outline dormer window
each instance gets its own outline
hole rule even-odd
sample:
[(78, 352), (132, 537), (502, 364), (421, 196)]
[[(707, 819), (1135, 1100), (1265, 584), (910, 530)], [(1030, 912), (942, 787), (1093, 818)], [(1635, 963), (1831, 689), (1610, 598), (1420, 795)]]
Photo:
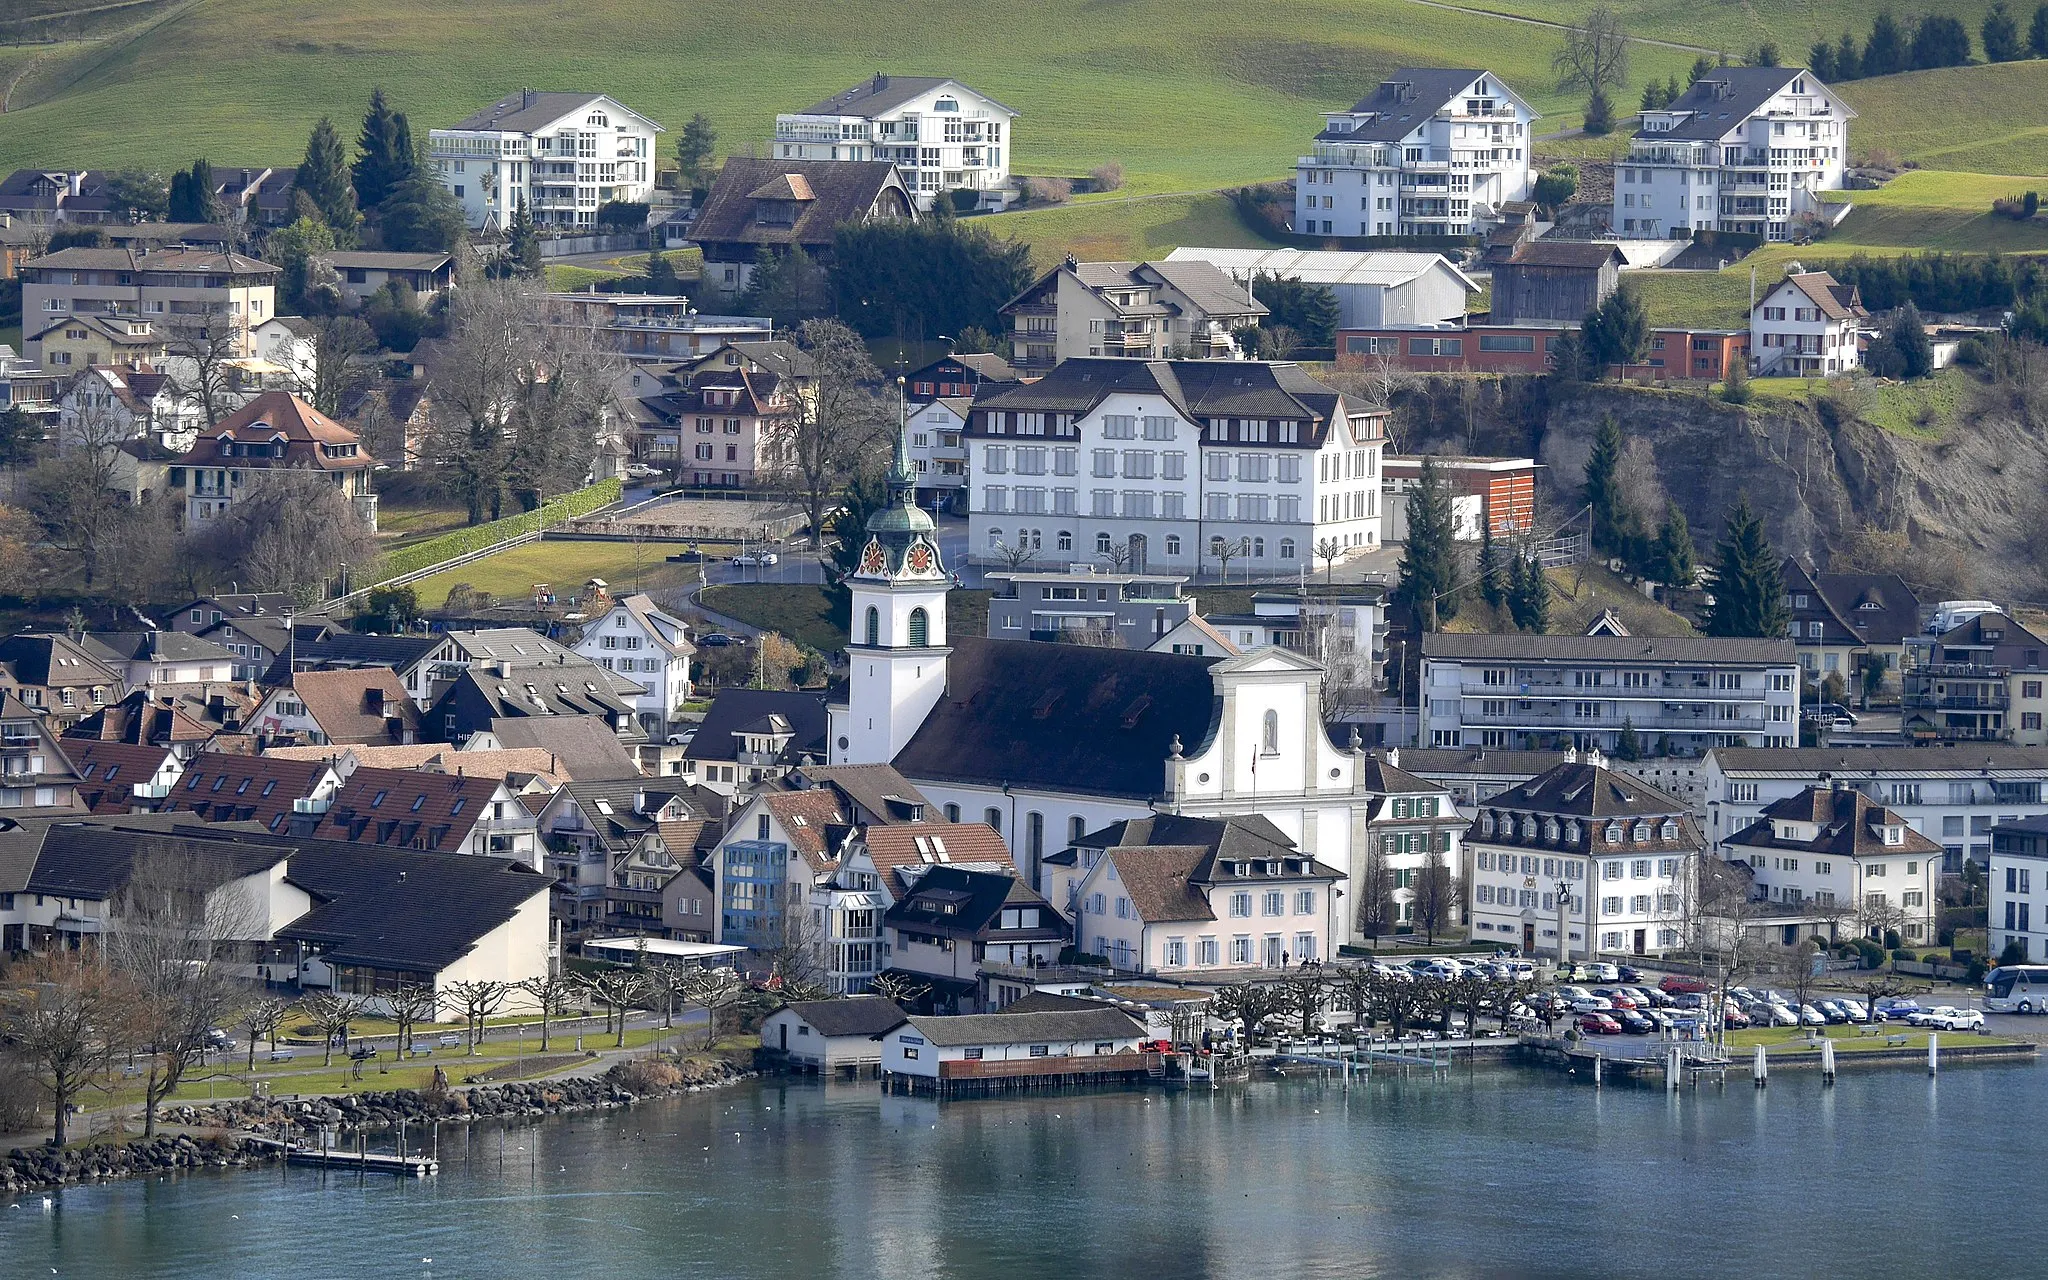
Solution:
[(1883, 840), (1886, 845), (1895, 845), (1903, 843), (1903, 828), (1898, 825), (1886, 825), (1883, 829)]
[(1492, 837), (1496, 830), (1496, 819), (1493, 811), (1486, 811), (1481, 818), (1481, 831), (1483, 836)]
[(1581, 826), (1575, 819), (1567, 821), (1564, 827), (1564, 841), (1569, 844), (1577, 844), (1581, 837)]
[(1632, 839), (1638, 843), (1647, 843), (1650, 838), (1650, 827), (1647, 821), (1639, 821), (1634, 828)]
[(1549, 842), (1555, 842), (1559, 834), (1559, 824), (1555, 818), (1545, 819), (1544, 826), (1544, 839)]
[(1619, 844), (1622, 840), (1622, 826), (1617, 822), (1610, 821), (1606, 826), (1603, 833), (1603, 839), (1608, 844)]

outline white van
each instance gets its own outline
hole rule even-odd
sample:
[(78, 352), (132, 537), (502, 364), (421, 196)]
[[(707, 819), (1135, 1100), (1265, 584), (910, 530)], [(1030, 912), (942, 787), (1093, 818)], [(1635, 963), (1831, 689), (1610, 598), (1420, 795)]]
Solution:
[(1995, 603), (1985, 600), (1951, 600), (1939, 602), (1927, 629), (1930, 634), (1941, 635), (1979, 616), (2001, 613), (2003, 609)]

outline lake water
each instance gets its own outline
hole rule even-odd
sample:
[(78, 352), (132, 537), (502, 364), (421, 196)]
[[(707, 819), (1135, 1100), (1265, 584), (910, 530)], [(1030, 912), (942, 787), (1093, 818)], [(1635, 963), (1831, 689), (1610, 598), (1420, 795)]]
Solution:
[(2035, 1195), (2048, 1121), (2048, 1069), (2031, 1065), (1949, 1068), (1936, 1080), (1909, 1069), (1848, 1070), (1831, 1090), (1812, 1073), (1779, 1072), (1767, 1091), (1740, 1081), (1670, 1096), (1653, 1087), (1606, 1089), (1518, 1068), (1462, 1069), (1447, 1082), (1379, 1074), (1350, 1088), (1309, 1078), (1259, 1082), (1214, 1093), (1106, 1093), (938, 1102), (880, 1095), (873, 1087), (770, 1081), (602, 1115), (553, 1119), (535, 1127), (442, 1132), (443, 1175), (424, 1182), (298, 1170), (217, 1174), (73, 1189), (0, 1210), (0, 1276), (149, 1277), (893, 1277), (1019, 1277), (2019, 1276), (2043, 1273), (2039, 1214), (1993, 1209), (2001, 1184)]

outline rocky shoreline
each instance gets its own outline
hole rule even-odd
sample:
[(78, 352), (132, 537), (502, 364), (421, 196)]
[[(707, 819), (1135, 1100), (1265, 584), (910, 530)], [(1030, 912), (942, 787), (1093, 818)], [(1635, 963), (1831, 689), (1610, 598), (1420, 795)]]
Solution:
[(618, 1063), (600, 1077), (476, 1086), (439, 1091), (371, 1090), (322, 1097), (242, 1100), (198, 1106), (180, 1105), (161, 1109), (159, 1124), (220, 1132), (207, 1134), (161, 1134), (151, 1139), (71, 1149), (15, 1148), (0, 1165), (0, 1197), (65, 1186), (191, 1169), (253, 1168), (274, 1163), (282, 1156), (275, 1146), (248, 1140), (243, 1133), (290, 1141), (316, 1134), (323, 1128), (380, 1132), (404, 1124), (531, 1120), (557, 1115), (622, 1108), (641, 1101), (697, 1092), (753, 1077), (757, 1072), (724, 1059), (663, 1057)]

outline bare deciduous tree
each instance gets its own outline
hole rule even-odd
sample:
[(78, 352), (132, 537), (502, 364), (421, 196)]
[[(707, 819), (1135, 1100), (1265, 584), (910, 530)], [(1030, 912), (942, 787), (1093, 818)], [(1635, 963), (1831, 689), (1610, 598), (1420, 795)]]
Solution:
[(1413, 919), (1416, 926), (1422, 929), (1428, 942), (1434, 943), (1436, 933), (1450, 927), (1456, 920), (1461, 899), (1462, 878), (1455, 876), (1447, 864), (1444, 852), (1438, 846), (1439, 834), (1431, 831), (1424, 836), (1432, 845), (1414, 879)]
[(123, 975), (131, 994), (129, 1025), (150, 1056), (144, 1087), (145, 1137), (154, 1137), (157, 1110), (208, 1048), (210, 1031), (235, 1020), (253, 993), (231, 966), (233, 945), (262, 936), (260, 908), (224, 865), (164, 851), (149, 851), (134, 859), (126, 888), (115, 901), (102, 945), (110, 965)]
[(811, 530), (822, 530), (831, 502), (864, 466), (872, 467), (889, 446), (890, 431), (897, 422), (898, 406), (890, 399), (877, 397), (871, 389), (879, 376), (864, 343), (854, 331), (836, 320), (811, 319), (803, 324), (796, 335), (808, 363), (808, 384), (786, 397), (782, 414), (764, 426), (771, 463), (805, 509)]
[(706, 1048), (713, 1048), (717, 1044), (718, 1012), (737, 1003), (747, 992), (747, 986), (733, 970), (722, 968), (695, 969), (689, 995), (690, 1002), (704, 1009), (707, 1017)]
[(237, 408), (232, 375), (233, 363), (247, 356), (247, 333), (239, 319), (217, 309), (208, 312), (169, 315), (162, 320), (165, 355), (163, 370), (176, 394), (197, 406), (204, 430), (210, 431)]
[(613, 968), (580, 975), (577, 980), (581, 988), (606, 1009), (606, 1030), (611, 1030), (615, 1019), (617, 1028), (616, 1046), (622, 1047), (628, 1011), (647, 999), (649, 989), (645, 974), (635, 970)]
[(53, 1146), (67, 1143), (69, 1110), (79, 1096), (103, 1077), (123, 1046), (122, 1033), (132, 996), (124, 980), (94, 952), (59, 950), (36, 955), (11, 975), (21, 981), (17, 989), (0, 996), (0, 1027), (54, 1113)]
[(1313, 550), (1314, 556), (1325, 563), (1326, 573), (1326, 584), (1334, 584), (1334, 564), (1344, 556), (1344, 548), (1340, 540), (1334, 537), (1324, 537), (1316, 541)]
[(522, 292), (501, 282), (478, 282), (460, 290), (452, 309), (452, 331), (443, 356), (430, 366), (430, 428), (425, 444), (426, 460), (452, 471), (472, 525), (502, 515), (520, 379), (528, 361), (533, 313)]
[(290, 1016), (293, 1006), (292, 1001), (276, 997), (260, 999), (242, 1011), (240, 1024), (248, 1037), (248, 1068), (254, 1071), (256, 1044), (259, 1038), (268, 1040), (274, 1052), (277, 1047), (277, 1035)]
[(405, 982), (386, 995), (385, 1002), (397, 1029), (397, 1048), (394, 1056), (401, 1061), (411, 1050), (417, 1024), (432, 1020), (440, 1002), (439, 997), (430, 983)]
[(1249, 538), (1245, 537), (1234, 539), (1219, 536), (1211, 539), (1208, 550), (1211, 557), (1219, 561), (1222, 581), (1227, 584), (1228, 580), (1228, 567), (1231, 560), (1250, 554)]
[(493, 980), (463, 980), (449, 983), (441, 996), (443, 1005), (464, 1018), (466, 1030), (466, 1052), (473, 1055), (479, 1052), (486, 1021), (502, 1007), (512, 989), (508, 984)]
[(345, 1048), (350, 1028), (363, 1014), (369, 1002), (366, 997), (331, 990), (314, 992), (300, 1001), (300, 1010), (322, 1035), (324, 1052), (323, 1065), (331, 1065), (335, 1041), (340, 1038)]
[(516, 988), (532, 996), (539, 1007), (541, 1016), (541, 1052), (547, 1052), (550, 1043), (551, 1015), (566, 1006), (569, 996), (580, 988), (568, 975), (549, 974), (526, 979), (516, 984)]
[(1563, 45), (1552, 58), (1561, 89), (1581, 89), (1590, 94), (1617, 88), (1626, 80), (1629, 56), (1629, 40), (1615, 11), (1604, 3), (1590, 11), (1580, 24), (1565, 29)]
[(1394, 903), (1392, 897), (1395, 878), (1382, 853), (1376, 846), (1368, 852), (1364, 866), (1357, 880), (1356, 891), (1359, 896), (1356, 916), (1359, 933), (1374, 941), (1392, 931), (1394, 920)]
[(303, 467), (259, 473), (230, 507), (196, 534), (194, 550), (224, 579), (232, 578), (252, 590), (289, 592), (306, 605), (316, 603), (345, 564), (367, 569), (379, 554), (375, 535), (349, 498), (327, 474)]
[(898, 972), (885, 972), (876, 975), (868, 981), (868, 991), (908, 1008), (930, 991), (930, 985)]

